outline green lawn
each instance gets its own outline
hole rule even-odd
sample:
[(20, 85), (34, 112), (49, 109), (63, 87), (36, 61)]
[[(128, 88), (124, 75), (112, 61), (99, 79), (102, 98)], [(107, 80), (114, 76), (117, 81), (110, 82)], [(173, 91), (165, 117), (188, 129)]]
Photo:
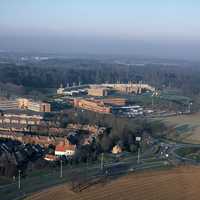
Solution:
[(12, 183), (12, 180), (8, 178), (2, 177), (0, 177), (0, 186), (3, 185), (9, 184)]
[(183, 157), (187, 158), (192, 159), (199, 162), (200, 160), (200, 148), (198, 147), (184, 147), (186, 148), (181, 148), (176, 151), (177, 154)]
[(97, 172), (97, 168), (95, 168), (97, 165), (91, 165), (89, 170), (86, 164), (82, 165), (73, 166), (73, 168), (69, 166), (63, 166), (63, 178), (60, 178), (60, 168), (58, 167), (55, 169), (50, 170), (48, 169), (35, 170), (35, 171), (29, 173), (27, 177), (21, 179), (21, 190), (18, 189), (18, 184), (17, 179), (15, 183), (8, 186), (3, 187), (3, 185), (0, 189), (0, 199), (5, 200), (11, 200), (16, 198), (17, 197), (21, 197), (25, 194), (29, 194), (34, 192), (40, 190), (56, 185), (71, 181), (71, 179), (77, 176), (89, 175), (93, 175)]

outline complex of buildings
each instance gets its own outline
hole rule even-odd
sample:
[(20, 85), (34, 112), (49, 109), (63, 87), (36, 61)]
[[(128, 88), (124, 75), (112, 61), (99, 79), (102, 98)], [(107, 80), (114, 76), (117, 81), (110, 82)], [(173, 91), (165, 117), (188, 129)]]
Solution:
[(57, 94), (59, 95), (74, 96), (83, 95), (87, 94), (87, 89), (85, 88), (88, 88), (88, 85), (79, 86), (75, 86), (64, 88), (63, 88), (62, 84), (61, 87), (57, 89)]
[(111, 113), (111, 107), (109, 106), (104, 105), (104, 103), (100, 101), (98, 101), (87, 99), (81, 99), (78, 98), (74, 99), (74, 106), (80, 108), (96, 112), (108, 114), (109, 113)]
[(95, 112), (107, 114), (111, 113), (118, 116), (127, 117), (133, 117), (140, 116), (144, 115), (148, 113), (148, 110), (144, 110), (142, 106), (136, 105), (127, 105), (128, 103), (126, 99), (122, 98), (114, 98), (96, 99), (87, 99), (75, 98), (74, 101), (74, 106), (79, 108), (89, 110)]
[(141, 93), (146, 91), (150, 91), (154, 92), (155, 90), (155, 88), (147, 84), (141, 84), (143, 83), (135, 84), (131, 82), (127, 83), (129, 84), (123, 84), (119, 83), (115, 84), (102, 84), (103, 87), (109, 88), (119, 92), (130, 94), (133, 93), (137, 94), (141, 94)]
[(100, 127), (96, 125), (82, 124), (74, 124), (70, 123), (69, 125), (68, 123), (67, 129), (70, 129), (68, 130), (76, 132), (79, 131), (84, 131), (90, 133), (88, 134), (100, 135), (104, 134), (106, 131), (106, 127)]
[(0, 100), (0, 110), (10, 110), (25, 109), (37, 112), (50, 112), (51, 110), (51, 105), (48, 103), (40, 102), (36, 102), (28, 99), (22, 98), (15, 99), (13, 100), (9, 100), (4, 98)]
[(63, 88), (63, 87), (58, 88), (57, 93), (57, 94), (62, 95), (75, 96), (83, 94), (87, 94), (90, 96), (97, 96), (101, 97), (106, 96), (111, 92), (119, 92), (129, 94), (133, 93), (137, 94), (141, 94), (141, 93), (146, 91), (150, 91), (154, 92), (155, 90), (155, 88), (147, 84), (143, 84), (141, 83), (137, 84), (130, 82), (126, 84), (121, 83), (111, 84), (98, 84), (82, 85), (70, 87)]
[(39, 102), (30, 102), (30, 104), (29, 104), (27, 109), (37, 112), (51, 112), (51, 107), (49, 103)]
[[(80, 132), (85, 134), (83, 138), (82, 136), (81, 142), (76, 145), (82, 145), (90, 144), (96, 136), (100, 135), (105, 133), (105, 128), (96, 126), (76, 124), (68, 124), (68, 128), (61, 128), (55, 119), (46, 116), (42, 113), (51, 112), (51, 105), (40, 101), (38, 102), (24, 98), (20, 98), (9, 100), (5, 98), (0, 98), (0, 110), (3, 111), (0, 116), (0, 138), (7, 138), (20, 141), (24, 143), (37, 144), (47, 147), (52, 143), (55, 147), (55, 155), (49, 155), (44, 158), (47, 160), (55, 160), (61, 156), (74, 156), (77, 147), (68, 141), (72, 135), (75, 135)], [(122, 116), (135, 117), (133, 116), (141, 115), (145, 112), (141, 106), (127, 106), (128, 103), (126, 99), (122, 98), (106, 97), (112, 92), (117, 92), (129, 94), (130, 93), (141, 93), (144, 91), (154, 91), (154, 88), (146, 84), (132, 84), (134, 83), (122, 84), (118, 83), (116, 84), (84, 85), (75, 86), (66, 88), (61, 87), (57, 90), (57, 94), (62, 95), (67, 95), (63, 99), (70, 99), (73, 103), (75, 107), (101, 113), (109, 114), (111, 113)], [(115, 154), (121, 153), (123, 149), (117, 144), (112, 151)], [(41, 133), (48, 133), (49, 136), (39, 136)], [(87, 95), (91, 97), (77, 97), (75, 96)], [(38, 133), (35, 135), (32, 133)], [(28, 132), (32, 134), (27, 134)]]
[(27, 131), (29, 127), (29, 126), (36, 125), (40, 125), (43, 120), (43, 116), (42, 115), (28, 114), (19, 113), (15, 114), (16, 113), (10, 113), (6, 114), (1, 114), (0, 117), (0, 130), (6, 130), (23, 131)]
[(112, 108), (115, 106), (125, 106), (127, 104), (127, 100), (123, 98), (114, 98), (96, 99), (89, 99), (75, 98), (74, 101), (74, 106), (80, 108), (96, 112), (103, 113), (112, 113)]
[(12, 139), (13, 140), (19, 141), (26, 144), (38, 144), (44, 147), (49, 147), (47, 146), (52, 145), (56, 146), (62, 144), (67, 144), (68, 142), (68, 140), (66, 138), (62, 137), (43, 136), (36, 135), (32, 135), (24, 134), (20, 132), (7, 131), (0, 131), (0, 138)]
[(1, 98), (0, 101), (0, 110), (4, 110), (17, 109), (19, 108), (19, 105), (17, 101), (15, 100), (8, 100), (5, 98)]

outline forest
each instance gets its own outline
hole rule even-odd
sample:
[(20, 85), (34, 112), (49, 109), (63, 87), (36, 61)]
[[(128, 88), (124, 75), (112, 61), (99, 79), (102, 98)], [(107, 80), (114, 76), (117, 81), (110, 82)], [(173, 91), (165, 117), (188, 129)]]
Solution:
[(73, 83), (77, 84), (104, 83), (106, 82), (113, 83), (118, 81), (123, 82), (131, 81), (136, 82), (142, 81), (153, 85), (158, 88), (174, 88), (179, 90), (186, 95), (194, 96), (200, 94), (200, 69), (197, 64), (179, 65), (147, 64), (138, 66), (134, 65), (117, 64), (112, 62), (103, 62), (98, 60), (76, 59), (51, 59), (34, 63), (16, 64), (14, 63), (10, 64), (0, 63), (0, 88), (2, 94), (5, 90), (25, 93), (34, 89), (45, 91), (46, 88), (50, 88), (54, 89), (58, 87), (62, 84), (66, 86), (67, 84), (72, 85)]

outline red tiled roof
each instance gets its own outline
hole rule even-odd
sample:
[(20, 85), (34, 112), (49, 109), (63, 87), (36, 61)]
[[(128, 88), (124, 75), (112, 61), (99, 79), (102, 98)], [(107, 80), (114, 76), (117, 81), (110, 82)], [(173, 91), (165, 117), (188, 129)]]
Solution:
[(76, 147), (76, 145), (67, 144), (65, 145), (57, 145), (55, 151), (66, 152), (64, 151), (70, 150), (74, 151)]

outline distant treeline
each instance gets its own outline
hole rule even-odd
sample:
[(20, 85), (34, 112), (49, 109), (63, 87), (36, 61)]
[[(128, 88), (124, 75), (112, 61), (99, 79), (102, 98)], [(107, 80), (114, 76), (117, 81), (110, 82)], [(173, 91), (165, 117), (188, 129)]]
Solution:
[(186, 94), (191, 95), (200, 93), (200, 68), (197, 66), (192, 66), (188, 64), (188, 66), (171, 66), (155, 64), (149, 64), (138, 66), (125, 65), (121, 64), (107, 63), (91, 60), (92, 61), (86, 60), (67, 59), (65, 60), (49, 60), (36, 63), (32, 63), (24, 65), (8, 64), (0, 64), (0, 87), (6, 83), (32, 88), (57, 88), (62, 83), (64, 86), (68, 84), (72, 85), (74, 83), (78, 84), (80, 82), (81, 84), (96, 83), (103, 83), (108, 82), (113, 83), (118, 81), (123, 82), (127, 82), (131, 80), (135, 82), (142, 81), (153, 85), (158, 88), (165, 87), (176, 88), (181, 90)]

